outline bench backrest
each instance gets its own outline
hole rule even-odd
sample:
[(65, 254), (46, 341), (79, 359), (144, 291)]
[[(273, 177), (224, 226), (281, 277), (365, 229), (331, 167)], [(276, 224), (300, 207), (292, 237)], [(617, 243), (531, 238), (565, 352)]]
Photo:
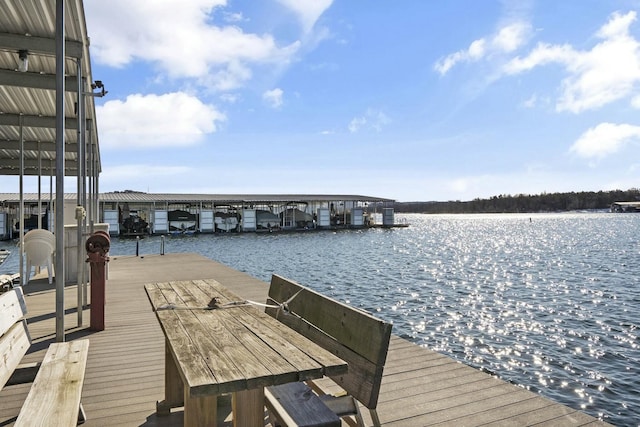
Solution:
[(335, 382), (369, 409), (376, 409), (378, 397), (391, 334), (392, 324), (379, 319), (365, 312), (346, 305), (316, 292), (297, 283), (273, 274), (269, 291), (269, 303), (281, 304), (287, 302), (288, 310), (267, 308), (266, 312), (347, 362), (349, 367), (347, 374), (331, 377)]
[(4, 362), (0, 364), (0, 390), (2, 389), (19, 363), (31, 345), (31, 340), (28, 331), (26, 322), (23, 318), (27, 311), (21, 288), (17, 287), (5, 293), (0, 294), (0, 360)]

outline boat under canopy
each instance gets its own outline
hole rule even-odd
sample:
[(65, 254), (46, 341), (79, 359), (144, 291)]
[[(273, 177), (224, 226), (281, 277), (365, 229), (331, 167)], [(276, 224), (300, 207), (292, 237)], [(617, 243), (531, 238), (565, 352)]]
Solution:
[(278, 215), (271, 212), (267, 210), (256, 210), (256, 223), (258, 229), (266, 229), (270, 230), (280, 228), (280, 218)]
[(285, 228), (309, 228), (313, 227), (313, 215), (301, 210), (297, 208), (290, 208), (283, 211), (280, 215), (281, 220), (282, 218), (282, 223)]
[(197, 232), (198, 220), (197, 215), (184, 210), (173, 210), (168, 212), (169, 232), (174, 235), (178, 234), (193, 234)]

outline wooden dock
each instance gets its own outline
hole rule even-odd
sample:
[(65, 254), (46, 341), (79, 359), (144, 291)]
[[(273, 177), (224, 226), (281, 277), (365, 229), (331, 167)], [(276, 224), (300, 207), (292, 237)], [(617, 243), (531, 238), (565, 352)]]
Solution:
[[(182, 411), (178, 410), (167, 417), (156, 417), (155, 402), (163, 399), (164, 337), (143, 289), (144, 283), (177, 280), (213, 278), (245, 298), (258, 301), (265, 301), (269, 284), (196, 254), (168, 254), (163, 256), (157, 255), (113, 257), (109, 265), (105, 331), (93, 332), (88, 329), (89, 310), (83, 312), (84, 325), (77, 327), (76, 286), (66, 286), (65, 296), (67, 340), (90, 338), (90, 345), (82, 401), (88, 419), (84, 426), (182, 426)], [(439, 425), (471, 426), (488, 425), (520, 426), (537, 425), (561, 426), (608, 425), (598, 420), (458, 362), (393, 335), (384, 374), (378, 408), (380, 419), (384, 426), (404, 426), (409, 427)], [(34, 344), (23, 362), (42, 360), (46, 346), (55, 341), (55, 293), (44, 278), (32, 282), (24, 288), (28, 309), (29, 327)], [(7, 386), (0, 393), (0, 426), (12, 425), (30, 386)], [(220, 425), (230, 425), (230, 398), (218, 398)], [(368, 412), (364, 410), (365, 421), (369, 422)]]

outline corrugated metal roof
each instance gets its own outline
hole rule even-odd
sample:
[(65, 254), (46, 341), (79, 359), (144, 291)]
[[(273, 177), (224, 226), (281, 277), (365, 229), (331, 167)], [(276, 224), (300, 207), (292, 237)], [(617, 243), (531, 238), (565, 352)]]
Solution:
[[(38, 158), (43, 175), (55, 174), (56, 142), (55, 120), (56, 112), (55, 94), (56, 72), (55, 32), (56, 28), (56, 2), (52, 0), (1, 0), (0, 5), (0, 175), (16, 175), (20, 173), (20, 122), (23, 128), (25, 175), (38, 175)], [(82, 64), (84, 92), (91, 92), (92, 80), (88, 38), (82, 0), (65, 0), (65, 7), (65, 121), (65, 175), (76, 175), (78, 166), (77, 151), (78, 137), (76, 108), (78, 88), (77, 60)], [(97, 167), (100, 171), (99, 149), (93, 96), (84, 96), (88, 132), (87, 140), (92, 146), (96, 155)], [(28, 51), (28, 70), (24, 73), (19, 71), (19, 51)]]
[[(232, 203), (236, 204), (245, 203), (251, 203), (255, 204), (266, 203), (309, 202), (335, 202), (348, 201), (371, 202), (393, 202), (393, 199), (359, 195), (325, 195), (303, 194), (172, 194), (125, 192), (115, 192), (113, 193), (103, 193), (99, 195), (99, 201), (104, 202), (151, 203), (157, 202), (168, 203), (190, 203), (199, 202)], [(0, 203), (18, 203), (20, 199), (18, 193), (0, 193)], [(37, 202), (39, 196), (35, 193), (24, 193), (24, 202)], [(76, 194), (65, 194), (65, 200), (76, 200)], [(49, 200), (49, 193), (43, 194), (41, 200), (45, 202)]]
[(183, 203), (196, 202), (237, 203), (251, 203), (274, 202), (283, 203), (297, 201), (303, 202), (328, 201), (360, 201), (364, 202), (387, 201), (392, 201), (391, 199), (387, 199), (376, 197), (357, 195), (325, 195), (303, 194), (167, 194), (157, 193), (115, 192), (113, 193), (104, 193), (100, 194), (100, 201), (107, 202), (152, 202)]

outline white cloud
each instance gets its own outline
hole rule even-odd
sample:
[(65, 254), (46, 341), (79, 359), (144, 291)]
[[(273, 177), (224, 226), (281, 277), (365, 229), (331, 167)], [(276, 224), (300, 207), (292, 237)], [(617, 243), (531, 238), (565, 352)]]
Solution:
[(481, 40), (477, 40), (471, 43), (467, 52), (469, 59), (473, 60), (477, 60), (481, 58), (485, 55), (487, 47), (486, 40), (482, 39)]
[(241, 98), (239, 94), (229, 93), (225, 93), (221, 95), (220, 96), (220, 100), (227, 103), (232, 104), (238, 102)]
[(570, 45), (563, 45), (555, 46), (543, 43), (539, 43), (530, 53), (529, 55), (523, 58), (517, 57), (508, 62), (504, 67), (504, 71), (508, 74), (516, 74), (524, 71), (528, 71), (538, 66), (556, 62), (571, 63), (575, 61), (578, 55)]
[(531, 28), (529, 24), (522, 21), (518, 21), (500, 28), (492, 37), (478, 39), (472, 42), (466, 50), (461, 50), (448, 55), (436, 62), (434, 68), (439, 74), (443, 75), (460, 62), (475, 62), (494, 55), (510, 53), (522, 46), (528, 39), (531, 32)]
[(437, 62), (434, 66), (435, 70), (442, 75), (446, 74), (449, 70), (459, 62), (466, 60), (472, 56), (466, 51), (458, 51), (443, 58), (437, 61)]
[(196, 144), (202, 141), (205, 135), (216, 131), (217, 123), (225, 120), (225, 116), (214, 107), (203, 103), (197, 98), (181, 92), (160, 95), (144, 95), (136, 94), (128, 96), (125, 101), (108, 101), (102, 106), (95, 107), (100, 129), (101, 145), (105, 149), (122, 147), (131, 148), (142, 148), (174, 146), (186, 146)]
[(242, 87), (244, 83), (252, 78), (253, 74), (251, 69), (239, 62), (234, 60), (229, 62), (225, 67), (200, 78), (199, 82), (205, 86), (222, 92), (235, 90)]
[(636, 11), (632, 11), (623, 16), (618, 12), (612, 13), (610, 21), (600, 29), (597, 34), (601, 38), (606, 39), (610, 38), (627, 37), (629, 27), (636, 19)]
[(311, 30), (321, 15), (330, 7), (334, 0), (277, 0), (283, 5), (294, 12), (298, 17), (305, 33)]
[(587, 130), (571, 147), (570, 151), (582, 157), (589, 158), (601, 158), (619, 151), (624, 145), (640, 141), (640, 126), (636, 126), (627, 124), (617, 124), (605, 122)]
[(262, 96), (263, 100), (268, 103), (271, 107), (276, 109), (281, 107), (283, 104), (283, 92), (281, 88), (276, 88), (272, 90), (265, 91)]
[(383, 112), (374, 110), (369, 110), (367, 114), (370, 118), (372, 128), (379, 132), (381, 131), (383, 126), (389, 124), (391, 121), (389, 117)]
[(534, 94), (528, 99), (523, 102), (523, 107), (526, 108), (534, 108), (536, 105), (538, 101), (537, 96)]
[(352, 133), (359, 131), (361, 127), (365, 125), (367, 121), (365, 117), (357, 117), (352, 119), (348, 126), (349, 131)]
[(382, 131), (383, 126), (388, 124), (392, 121), (390, 119), (384, 112), (370, 108), (363, 115), (358, 117), (353, 118), (350, 122), (348, 128), (351, 133), (355, 133), (366, 127), (367, 128), (372, 129), (378, 132)]
[(529, 24), (522, 22), (515, 22), (500, 29), (491, 41), (491, 46), (497, 51), (507, 53), (513, 52), (519, 48), (528, 40), (531, 29)]
[[(640, 43), (629, 34), (629, 27), (636, 19), (636, 12), (632, 11), (624, 15), (617, 13), (612, 14), (608, 22), (600, 28), (596, 36), (603, 40), (588, 51), (579, 51), (568, 45), (553, 45), (540, 43), (524, 58), (515, 58), (505, 66), (504, 71), (508, 74), (515, 74), (551, 63), (562, 64), (568, 76), (561, 83), (561, 94), (556, 104), (557, 111), (568, 111), (576, 113), (597, 108), (630, 95), (640, 81)], [(632, 105), (636, 105), (636, 101), (632, 101)]]
[(223, 14), (226, 22), (234, 23), (238, 22), (242, 22), (246, 20), (245, 19), (242, 13), (236, 13), (226, 12)]
[[(91, 49), (94, 60), (115, 67), (123, 67), (137, 59), (154, 63), (162, 73), (173, 78), (202, 78), (201, 82), (217, 89), (235, 88), (250, 76), (246, 64), (267, 63), (281, 65), (289, 62), (300, 46), (299, 41), (283, 47), (277, 46), (273, 36), (266, 34), (260, 35), (244, 33), (238, 26), (216, 26), (211, 23), (214, 11), (226, 5), (226, 0), (165, 0), (161, 2), (119, 0), (91, 1), (86, 4), (87, 13), (92, 39)], [(212, 85), (212, 80), (205, 77), (213, 74), (225, 81)]]

